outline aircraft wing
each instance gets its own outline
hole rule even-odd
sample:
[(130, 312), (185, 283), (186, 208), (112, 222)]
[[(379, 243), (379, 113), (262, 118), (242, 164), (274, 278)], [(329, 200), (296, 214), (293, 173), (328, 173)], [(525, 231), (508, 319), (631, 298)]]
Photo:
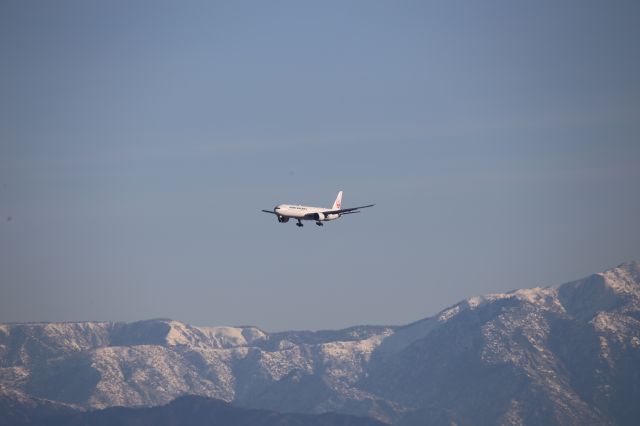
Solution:
[(376, 204), (372, 204), (370, 205), (362, 206), (344, 209), (334, 210), (323, 211), (322, 213), (326, 215), (331, 214), (342, 214), (357, 213), (357, 210), (374, 206)]
[(273, 214), (278, 214), (274, 212), (275, 211), (269, 210), (264, 210), (264, 209), (260, 211)]

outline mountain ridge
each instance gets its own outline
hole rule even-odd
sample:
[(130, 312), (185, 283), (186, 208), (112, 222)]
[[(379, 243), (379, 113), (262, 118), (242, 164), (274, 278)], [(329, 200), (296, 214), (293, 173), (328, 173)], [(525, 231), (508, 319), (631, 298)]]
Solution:
[(197, 327), (165, 318), (128, 323), (106, 322), (0, 324), (0, 389), (92, 409), (117, 405), (138, 406), (165, 404), (185, 392), (224, 400), (245, 407), (309, 413), (336, 412), (371, 416), (384, 422), (411, 425), (428, 418), (435, 424), (517, 423), (521, 422), (626, 424), (640, 413), (624, 402), (639, 396), (640, 334), (640, 262), (627, 262), (609, 270), (560, 285), (470, 297), (431, 316), (403, 326), (356, 326), (338, 330), (265, 332), (257, 327)]

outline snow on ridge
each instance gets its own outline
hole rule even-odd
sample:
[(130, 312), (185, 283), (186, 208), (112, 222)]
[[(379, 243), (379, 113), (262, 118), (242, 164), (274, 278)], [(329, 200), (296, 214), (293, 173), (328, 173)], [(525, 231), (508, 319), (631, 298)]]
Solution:
[(239, 327), (221, 326), (209, 327), (205, 326), (201, 327), (192, 326), (175, 320), (170, 320), (166, 322), (169, 327), (165, 340), (169, 346), (186, 345), (193, 347), (215, 348), (214, 349), (245, 347), (249, 346), (253, 343), (261, 340), (265, 340), (268, 336), (261, 330), (254, 327)]
[(535, 288), (524, 289), (520, 289), (513, 292), (509, 294), (514, 296), (520, 300), (526, 301), (533, 304), (544, 304), (551, 299), (555, 298), (557, 295), (557, 290), (551, 287), (533, 287)]
[(558, 295), (556, 289), (549, 287), (536, 287), (532, 288), (526, 288), (514, 290), (506, 293), (492, 293), (481, 296), (475, 296), (467, 299), (463, 302), (471, 309), (475, 309), (487, 303), (503, 299), (517, 298), (516, 299), (534, 304), (546, 303), (550, 297), (552, 298)]
[(498, 300), (515, 298), (520, 301), (532, 304), (544, 309), (563, 309), (557, 298), (557, 290), (550, 287), (537, 287), (529, 289), (520, 289), (505, 293), (495, 293), (471, 297), (441, 311), (435, 317), (429, 317), (400, 328), (389, 335), (384, 336), (384, 340), (377, 350), (384, 356), (401, 351), (415, 341), (425, 337), (440, 324), (448, 322), (463, 312), (478, 309)]
[(320, 352), (325, 370), (326, 374), (331, 378), (345, 380), (350, 383), (355, 383), (364, 371), (365, 364), (369, 362), (374, 351), (385, 339), (386, 335), (377, 335), (369, 338), (357, 341), (328, 342), (319, 345)]
[(251, 344), (256, 341), (263, 340), (267, 339), (268, 337), (267, 333), (256, 327), (241, 327), (243, 336), (248, 344)]
[(459, 304), (456, 305), (450, 308), (443, 310), (438, 316), (438, 321), (441, 322), (445, 322), (447, 321), (459, 313), (461, 309)]
[(40, 327), (48, 325), (52, 325), (69, 326), (90, 324), (95, 325), (106, 326), (110, 326), (117, 323), (113, 321), (94, 321), (89, 320), (85, 321), (37, 321), (15, 322), (11, 322), (1, 323), (4, 325), (12, 327), (20, 326), (23, 327)]
[(597, 333), (607, 334), (611, 336), (615, 336), (615, 339), (622, 341), (626, 339), (639, 338), (633, 335), (638, 333), (633, 330), (637, 330), (640, 325), (640, 320), (635, 319), (619, 313), (602, 311), (597, 313), (589, 322)]
[(514, 297), (514, 292), (507, 293), (492, 293), (479, 296), (474, 296), (464, 300), (458, 305), (466, 305), (467, 308), (473, 310), (485, 305), (488, 303), (493, 302), (497, 300), (509, 298)]
[(339, 341), (323, 343), (319, 345), (323, 354), (329, 357), (339, 357), (348, 355), (354, 351), (357, 351), (364, 354), (371, 354), (376, 347), (379, 346), (382, 341), (386, 336), (380, 335), (376, 335), (367, 339), (352, 341)]
[(170, 328), (165, 338), (168, 345), (182, 345), (189, 344), (193, 343), (193, 339), (190, 339), (189, 337), (190, 332), (185, 324), (177, 321), (169, 321), (168, 324)]
[(263, 331), (255, 327), (240, 327), (218, 326), (216, 327), (194, 327), (222, 348), (246, 347), (257, 341), (264, 340), (268, 337)]
[(492, 294), (488, 294), (480, 296), (474, 296), (466, 299), (454, 305), (439, 312), (436, 316), (438, 322), (446, 322), (458, 315), (461, 312), (468, 310), (474, 310), (490, 302), (505, 298), (513, 297), (513, 294), (497, 293)]
[(435, 317), (440, 323), (449, 321), (460, 313), (466, 310), (475, 310), (489, 303), (504, 299), (509, 299), (514, 298), (521, 301), (537, 305), (542, 307), (548, 304), (557, 305), (557, 289), (550, 287), (534, 287), (514, 290), (506, 293), (491, 293), (484, 295), (470, 297), (454, 305), (439, 312)]
[[(445, 322), (451, 319), (466, 309), (474, 310), (488, 303), (503, 299), (515, 298), (521, 301), (544, 307), (563, 308), (557, 298), (559, 288), (566, 284), (551, 286), (527, 288), (519, 289), (504, 293), (493, 293), (470, 297), (455, 305), (443, 310), (436, 316), (439, 322)], [(600, 273), (594, 274), (603, 278), (606, 285), (617, 293), (630, 294), (640, 298), (640, 261), (634, 261), (621, 264), (616, 267)], [(582, 280), (574, 282), (581, 282)]]
[(602, 332), (606, 332), (615, 333), (619, 331), (620, 324), (616, 320), (610, 313), (604, 312), (599, 312), (589, 323), (598, 331)]
[(640, 297), (640, 262), (631, 262), (629, 263), (622, 264), (615, 268), (610, 269), (604, 272), (596, 274), (603, 278), (606, 285), (617, 293), (622, 294), (632, 294)]

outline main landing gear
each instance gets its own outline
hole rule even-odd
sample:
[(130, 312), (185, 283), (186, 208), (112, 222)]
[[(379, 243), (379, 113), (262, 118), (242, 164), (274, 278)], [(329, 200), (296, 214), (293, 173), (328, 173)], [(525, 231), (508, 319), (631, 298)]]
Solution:
[[(302, 222), (300, 221), (302, 220), (298, 220), (298, 223), (297, 221), (296, 226), (301, 227), (303, 227), (304, 226)], [(323, 223), (321, 221), (317, 221), (314, 223), (318, 226), (323, 226)]]

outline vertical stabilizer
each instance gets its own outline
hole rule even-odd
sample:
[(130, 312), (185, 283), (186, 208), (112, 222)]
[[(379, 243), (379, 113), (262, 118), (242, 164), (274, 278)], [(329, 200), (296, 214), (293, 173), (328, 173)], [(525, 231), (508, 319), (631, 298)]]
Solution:
[(338, 194), (336, 199), (332, 206), (331, 210), (337, 210), (341, 209), (342, 201), (343, 191), (340, 191)]

